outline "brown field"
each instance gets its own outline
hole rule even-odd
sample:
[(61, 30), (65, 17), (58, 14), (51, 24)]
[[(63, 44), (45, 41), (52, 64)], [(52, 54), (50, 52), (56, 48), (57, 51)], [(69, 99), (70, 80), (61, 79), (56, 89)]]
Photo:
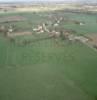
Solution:
[(18, 32), (10, 33), (9, 32), (8, 37), (12, 37), (25, 35), (32, 35), (32, 32), (27, 31), (25, 32)]
[(97, 45), (97, 33), (93, 33), (86, 36), (91, 40), (88, 42), (94, 45)]
[(8, 17), (0, 17), (0, 22), (3, 22), (1, 23), (6, 22), (19, 21), (24, 21), (26, 19), (24, 17), (18, 16), (12, 16)]

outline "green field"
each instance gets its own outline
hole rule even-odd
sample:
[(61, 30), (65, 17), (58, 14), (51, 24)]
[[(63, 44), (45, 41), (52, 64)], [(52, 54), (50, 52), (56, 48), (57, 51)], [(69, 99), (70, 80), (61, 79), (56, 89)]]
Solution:
[[(53, 39), (48, 39), (29, 44), (25, 46), (20, 46), (16, 44), (11, 42), (0, 34), (0, 100), (97, 100), (97, 52), (94, 51), (90, 48), (78, 42), (70, 43), (69, 41), (65, 41), (60, 39), (58, 39), (58, 43)], [(65, 23), (63, 22), (60, 26), (64, 27), (66, 29), (73, 29), (77, 31), (77, 34), (86, 34), (97, 33), (97, 27), (96, 29), (97, 23), (96, 24), (97, 16), (97, 15), (78, 14), (74, 13), (62, 13), (64, 17), (69, 17), (69, 18), (78, 20), (83, 21), (86, 23), (84, 26), (81, 26), (69, 23)], [(23, 30), (28, 30), (32, 31), (32, 29), (30, 29), (39, 23), (41, 23), (45, 22), (49, 19), (45, 16), (49, 13), (38, 13), (34, 14), (29, 12), (30, 13), (1, 13), (0, 15), (1, 17), (8, 16), (18, 15), (22, 16), (26, 18), (26, 20), (22, 22), (15, 22), (16, 28), (25, 31)], [(45, 34), (40, 35), (38, 36), (24, 36), (16, 37), (16, 41), (20, 41), (24, 39), (30, 39), (30, 40), (38, 38), (45, 36)], [(14, 24), (12, 23), (2, 23), (5, 25)], [(43, 16), (38, 16), (41, 14)]]

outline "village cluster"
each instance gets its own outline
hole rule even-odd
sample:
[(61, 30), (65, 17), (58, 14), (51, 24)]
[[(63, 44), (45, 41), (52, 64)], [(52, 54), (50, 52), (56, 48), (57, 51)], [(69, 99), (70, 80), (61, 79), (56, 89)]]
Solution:
[[(15, 36), (29, 35), (33, 35), (33, 33), (37, 34), (41, 34), (43, 33), (48, 34), (48, 38), (47, 36), (46, 39), (50, 38), (54, 38), (55, 40), (59, 38), (61, 38), (65, 40), (68, 39), (66, 40), (73, 41), (80, 41), (81, 43), (85, 43), (84, 44), (97, 49), (97, 45), (95, 42), (94, 43), (92, 38), (80, 35), (77, 35), (75, 30), (69, 29), (65, 29), (61, 27), (60, 26), (60, 25), (62, 22), (67, 23), (71, 23), (82, 26), (83, 25), (85, 25), (85, 22), (81, 22), (76, 20), (68, 19), (62, 18), (64, 17), (58, 17), (60, 18), (55, 18), (55, 20), (53, 21), (49, 21), (36, 25), (36, 27), (32, 27), (32, 31), (20, 31), (20, 32), (15, 30), (15, 25), (13, 24), (8, 24), (10, 25), (6, 27), (6, 26), (1, 25), (0, 28), (0, 33), (1, 31), (4, 35), (6, 37), (12, 42), (16, 41), (15, 40)], [(16, 22), (19, 21), (23, 21), (26, 19), (19, 17), (21, 16), (14, 16), (10, 18), (10, 17), (4, 19), (4, 21), (8, 22), (6, 23), (10, 22), (9, 23), (13, 21), (15, 22), (16, 20)], [(25, 40), (21, 42), (23, 43), (22, 44), (28, 44), (34, 41), (32, 40)], [(3, 23), (3, 20), (2, 21)]]

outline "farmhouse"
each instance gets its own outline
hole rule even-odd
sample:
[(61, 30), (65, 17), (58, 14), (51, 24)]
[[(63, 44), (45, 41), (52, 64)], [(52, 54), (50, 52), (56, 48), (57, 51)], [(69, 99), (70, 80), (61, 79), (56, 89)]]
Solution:
[(44, 31), (43, 30), (43, 26), (42, 25), (38, 25), (37, 28), (33, 28), (33, 31), (39, 33), (43, 33)]

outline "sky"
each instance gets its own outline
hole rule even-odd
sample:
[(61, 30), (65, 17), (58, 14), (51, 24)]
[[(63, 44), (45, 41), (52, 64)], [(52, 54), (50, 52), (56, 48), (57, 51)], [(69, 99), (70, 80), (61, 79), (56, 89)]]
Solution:
[[(59, 1), (59, 0), (0, 0), (0, 1), (6, 1), (6, 2), (13, 1), (14, 2), (14, 1)], [(68, 1), (68, 0), (65, 0), (65, 1)], [(64, 0), (63, 0), (64, 1)]]
[(54, 1), (52, 2), (56, 1), (58, 2), (58, 1), (71, 2), (95, 2), (93, 3), (97, 2), (97, 0), (0, 0), (0, 2), (22, 2), (20, 1), (29, 2), (33, 1), (36, 2), (44, 2), (42, 1), (47, 2), (45, 1), (49, 2), (47, 1), (51, 2)]

